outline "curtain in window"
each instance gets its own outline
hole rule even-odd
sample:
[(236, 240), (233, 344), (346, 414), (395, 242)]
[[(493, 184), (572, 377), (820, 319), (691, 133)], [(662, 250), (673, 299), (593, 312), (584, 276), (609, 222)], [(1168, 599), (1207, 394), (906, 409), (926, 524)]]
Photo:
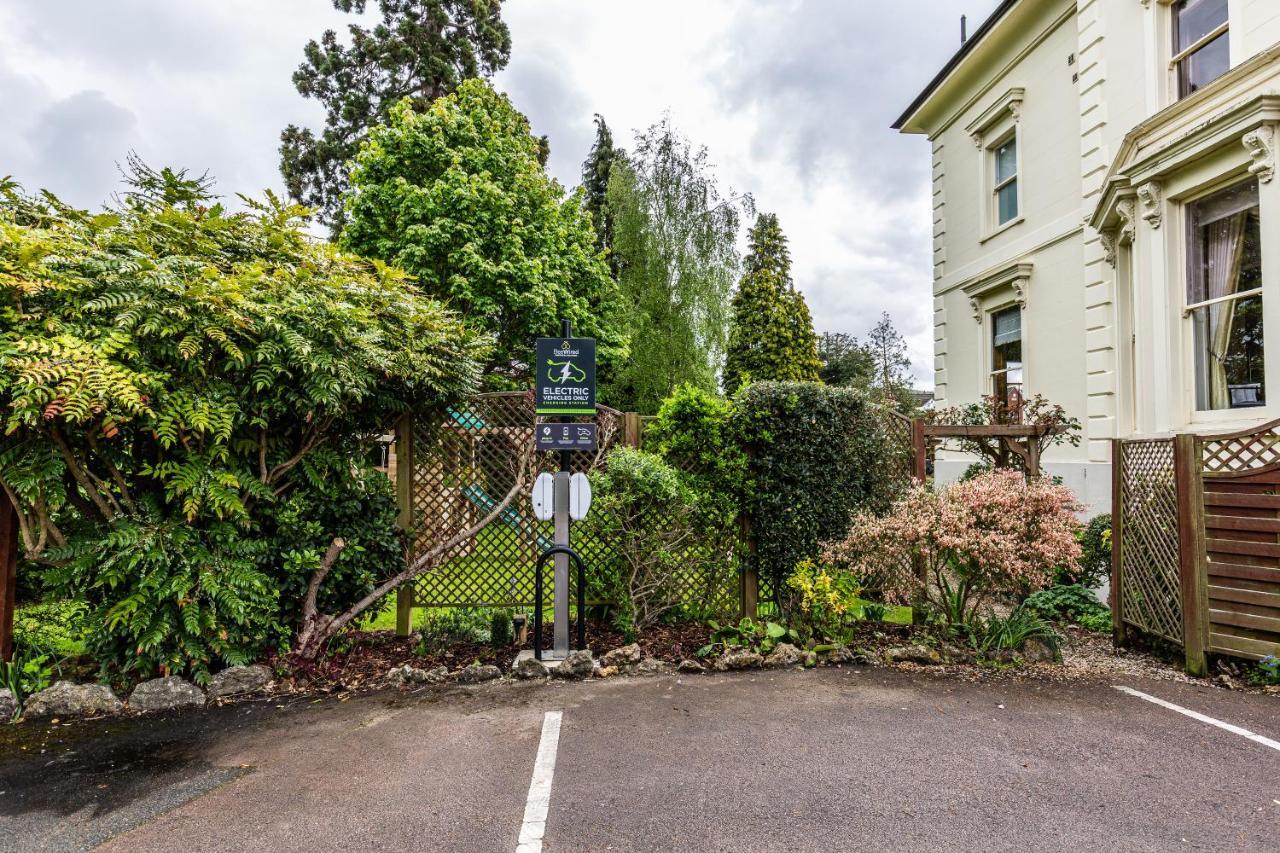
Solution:
[[(1241, 212), (1208, 224), (1204, 226), (1205, 247), (1204, 270), (1207, 299), (1218, 299), (1236, 293), (1239, 287), (1247, 212)], [(1210, 409), (1231, 408), (1225, 361), (1230, 343), (1236, 300), (1227, 300), (1210, 306), (1210, 352), (1212, 359), (1209, 368)]]

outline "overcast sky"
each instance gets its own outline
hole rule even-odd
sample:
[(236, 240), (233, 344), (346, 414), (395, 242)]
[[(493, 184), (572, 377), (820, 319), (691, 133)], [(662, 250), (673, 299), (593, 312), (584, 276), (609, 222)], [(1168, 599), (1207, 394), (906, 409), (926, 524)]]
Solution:
[[(959, 15), (968, 13), (972, 30), (997, 0), (610, 0), (507, 0), (503, 14), (512, 31), (512, 61), (495, 82), (551, 141), (551, 171), (564, 185), (575, 186), (593, 134), (592, 114), (603, 113), (621, 145), (668, 110), (679, 130), (709, 148), (725, 188), (752, 193), (760, 210), (776, 212), (791, 242), (795, 280), (810, 304), (818, 330), (864, 335), (886, 309), (907, 338), (919, 384), (932, 386), (928, 145), (919, 137), (901, 137), (887, 127), (959, 45)], [(11, 174), (28, 189), (47, 187), (77, 205), (97, 208), (118, 186), (117, 164), (132, 149), (153, 165), (184, 166), (216, 175), (220, 193), (251, 193), (278, 187), (278, 133), (289, 122), (320, 127), (322, 112), (295, 92), (289, 79), (306, 41), (350, 21), (324, 0), (0, 0), (0, 175)]]

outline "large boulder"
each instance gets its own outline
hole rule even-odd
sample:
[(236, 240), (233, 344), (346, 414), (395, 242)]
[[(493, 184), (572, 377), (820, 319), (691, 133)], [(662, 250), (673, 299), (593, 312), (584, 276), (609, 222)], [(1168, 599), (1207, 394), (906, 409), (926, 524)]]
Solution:
[(520, 659), (513, 671), (517, 678), (524, 679), (546, 678), (550, 676), (550, 671), (546, 665), (541, 661), (531, 656)]
[(943, 663), (943, 658), (937, 649), (921, 644), (915, 644), (907, 646), (895, 647), (887, 650), (884, 654), (885, 663), (913, 663), (921, 665), (938, 665)]
[(595, 667), (594, 659), (590, 650), (583, 649), (570, 652), (552, 672), (555, 677), (564, 679), (577, 680), (591, 676)]
[(804, 660), (804, 653), (791, 643), (780, 643), (764, 661), (764, 666), (771, 668), (778, 668), (794, 666), (802, 664)]
[(496, 665), (484, 665), (476, 663), (464, 668), (458, 674), (456, 680), (458, 684), (478, 684), (501, 678), (501, 671)]
[(759, 667), (763, 662), (762, 656), (753, 650), (737, 647), (728, 649), (716, 662), (715, 669), (722, 671), (729, 671), (749, 669)]
[(212, 676), (207, 687), (207, 695), (210, 700), (231, 696), (258, 692), (266, 688), (273, 681), (273, 673), (267, 666), (257, 664), (232, 666)]
[(14, 715), (16, 708), (16, 703), (12, 693), (9, 689), (0, 688), (0, 723), (8, 722)]
[(128, 705), (131, 710), (147, 712), (162, 711), (192, 707), (203, 707), (206, 701), (205, 694), (193, 684), (179, 677), (171, 676), (148, 680), (137, 685), (129, 696)]
[(638, 644), (633, 643), (612, 650), (606, 653), (602, 659), (602, 666), (624, 668), (637, 664), (641, 661), (642, 653)]
[(123, 708), (123, 704), (109, 686), (95, 684), (76, 684), (64, 681), (60, 681), (49, 688), (31, 695), (24, 705), (24, 716), (33, 718), (58, 716), (63, 717), (86, 716), (100, 714), (119, 713)]

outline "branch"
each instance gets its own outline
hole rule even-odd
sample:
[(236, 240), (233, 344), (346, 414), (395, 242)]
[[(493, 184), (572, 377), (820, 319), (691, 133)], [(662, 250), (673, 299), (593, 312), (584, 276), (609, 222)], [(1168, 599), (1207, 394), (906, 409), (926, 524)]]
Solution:
[(125, 504), (131, 512), (137, 510), (124, 477), (114, 464), (110, 461), (109, 457), (100, 450), (94, 434), (96, 428), (92, 428), (85, 434), (90, 447), (104, 465), (120, 492)]
[(49, 431), (74, 479), (86, 493), (94, 505), (104, 521), (113, 522), (115, 517), (111, 509), (104, 500), (101, 494), (96, 490), (75, 458), (74, 454), (66, 442), (59, 429), (54, 424)]

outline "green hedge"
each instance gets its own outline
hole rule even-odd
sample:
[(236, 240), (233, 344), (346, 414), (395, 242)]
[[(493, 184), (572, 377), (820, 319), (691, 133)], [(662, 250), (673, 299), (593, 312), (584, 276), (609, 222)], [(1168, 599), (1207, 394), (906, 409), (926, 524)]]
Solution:
[(760, 576), (775, 592), (784, 588), (785, 579), (801, 560), (817, 558), (819, 543), (843, 537), (855, 510), (886, 510), (902, 481), (893, 472), (902, 465), (898, 455), (905, 451), (893, 442), (884, 427), (886, 415), (860, 391), (814, 383), (763, 383), (751, 384), (735, 397), (735, 433), (748, 455), (750, 493), (745, 503), (756, 546), (755, 562)]

